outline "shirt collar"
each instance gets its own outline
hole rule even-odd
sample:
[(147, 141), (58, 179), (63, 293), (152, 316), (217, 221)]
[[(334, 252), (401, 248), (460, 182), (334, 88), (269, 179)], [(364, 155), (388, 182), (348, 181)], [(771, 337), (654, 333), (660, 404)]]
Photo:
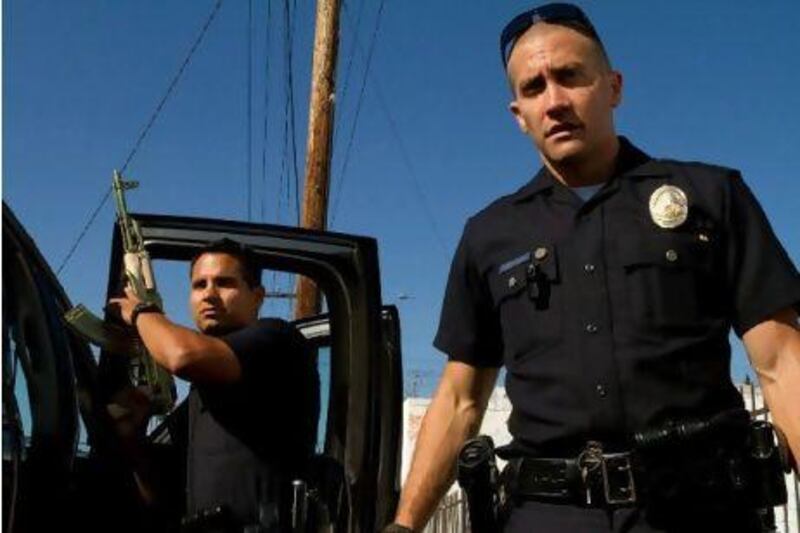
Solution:
[[(617, 161), (617, 169), (611, 181), (622, 177), (645, 176), (657, 176), (665, 174), (666, 170), (653, 158), (632, 144), (627, 138), (619, 136), (620, 146)], [(552, 174), (546, 166), (542, 166), (532, 180), (511, 196), (514, 203), (524, 201), (544, 191), (549, 190), (557, 186), (564, 186)]]

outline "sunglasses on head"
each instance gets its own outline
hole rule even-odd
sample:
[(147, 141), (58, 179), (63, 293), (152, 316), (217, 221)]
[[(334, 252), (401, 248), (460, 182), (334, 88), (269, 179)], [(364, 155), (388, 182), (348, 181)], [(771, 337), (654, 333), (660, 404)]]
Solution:
[(574, 5), (566, 3), (551, 3), (531, 9), (516, 16), (506, 25), (501, 34), (500, 41), (500, 47), (501, 57), (504, 67), (507, 67), (509, 56), (517, 39), (532, 26), (540, 22), (572, 22), (586, 30), (593, 39), (600, 43), (599, 36), (588, 18), (581, 9)]

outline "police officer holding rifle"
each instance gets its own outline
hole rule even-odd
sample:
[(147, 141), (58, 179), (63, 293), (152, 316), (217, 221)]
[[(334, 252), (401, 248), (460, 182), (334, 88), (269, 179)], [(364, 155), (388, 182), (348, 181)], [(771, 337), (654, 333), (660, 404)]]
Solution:
[[(771, 427), (761, 424), (753, 427), (730, 377), (729, 329), (743, 339), (775, 423), (785, 436), (784, 465), (800, 457), (800, 340), (797, 311), (800, 293), (798, 272), (771, 229), (760, 206), (736, 170), (704, 164), (653, 158), (615, 131), (614, 110), (622, 101), (623, 77), (612, 66), (599, 35), (585, 14), (572, 4), (546, 4), (516, 16), (501, 33), (501, 58), (513, 94), (509, 108), (522, 132), (532, 138), (543, 164), (534, 178), (516, 192), (500, 198), (468, 220), (452, 264), (435, 345), (450, 358), (421, 429), (394, 523), (386, 531), (421, 530), (456, 474), (456, 460), (463, 443), (477, 432), (500, 367), (506, 365), (506, 389), (513, 406), (509, 426), (514, 442), (498, 451), (510, 464), (502, 476), (504, 508), (496, 516), (504, 531), (760, 531), (768, 521), (760, 511), (781, 500), (780, 459)], [(485, 448), (468, 452), (457, 472), (470, 488), (470, 472), (492, 479), (475, 461), (492, 455)]]

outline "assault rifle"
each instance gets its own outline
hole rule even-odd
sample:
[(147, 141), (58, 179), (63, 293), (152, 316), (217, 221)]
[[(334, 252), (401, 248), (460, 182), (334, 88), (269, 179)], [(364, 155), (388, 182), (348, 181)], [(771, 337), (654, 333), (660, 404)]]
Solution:
[[(130, 357), (129, 376), (133, 386), (149, 388), (151, 396), (153, 414), (165, 414), (171, 410), (175, 402), (175, 388), (172, 376), (154, 362), (134, 330), (126, 326), (102, 320), (92, 313), (83, 304), (79, 304), (65, 314), (66, 323), (80, 335), (89, 341), (107, 351)], [(145, 248), (138, 222), (129, 216), (125, 199), (125, 191), (138, 187), (138, 181), (124, 181), (119, 171), (114, 171), (112, 183), (116, 203), (117, 221), (123, 244), (125, 280), (139, 299), (147, 303), (154, 303), (163, 309), (162, 301), (157, 289), (149, 255)]]

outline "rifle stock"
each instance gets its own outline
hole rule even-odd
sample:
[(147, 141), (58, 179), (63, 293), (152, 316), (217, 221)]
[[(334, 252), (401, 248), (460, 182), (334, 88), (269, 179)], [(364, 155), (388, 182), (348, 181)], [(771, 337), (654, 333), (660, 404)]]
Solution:
[(136, 356), (136, 338), (122, 327), (118, 325), (106, 322), (95, 315), (82, 304), (79, 304), (65, 313), (64, 318), (68, 326), (81, 337), (107, 351), (121, 355)]
[(152, 411), (157, 415), (168, 413), (175, 404), (176, 395), (173, 377), (156, 363), (146, 351), (139, 338), (121, 326), (104, 321), (95, 315), (82, 304), (79, 304), (65, 313), (64, 318), (68, 326), (81, 337), (104, 350), (130, 359), (129, 375), (134, 386), (146, 386), (151, 393)]

